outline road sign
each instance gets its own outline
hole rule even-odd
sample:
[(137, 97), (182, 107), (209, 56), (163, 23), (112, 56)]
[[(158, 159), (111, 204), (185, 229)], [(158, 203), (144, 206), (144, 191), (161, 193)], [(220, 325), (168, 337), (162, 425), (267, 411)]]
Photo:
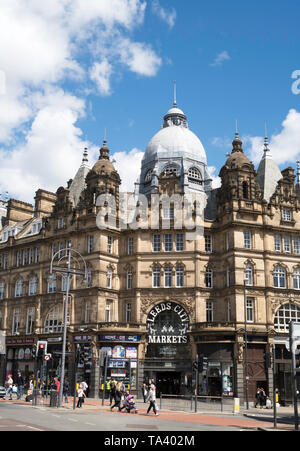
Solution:
[(51, 354), (47, 354), (44, 356), (44, 360), (47, 361), (49, 361), (51, 359), (52, 355)]

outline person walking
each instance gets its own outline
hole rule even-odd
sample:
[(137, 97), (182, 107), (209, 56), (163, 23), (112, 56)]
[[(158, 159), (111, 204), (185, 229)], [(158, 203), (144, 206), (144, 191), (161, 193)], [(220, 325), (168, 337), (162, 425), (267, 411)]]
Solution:
[(78, 399), (77, 408), (81, 408), (84, 401), (84, 399), (86, 396), (83, 389), (82, 385), (80, 385), (77, 392)]
[(112, 405), (113, 401), (115, 402), (116, 383), (116, 381), (112, 380), (111, 379), (110, 386), (110, 391), (109, 396), (110, 402), (110, 406)]
[(17, 395), (17, 399), (21, 399), (23, 395), (24, 385), (24, 379), (21, 372), (18, 372), (17, 381), (17, 386), (18, 390)]
[(121, 411), (121, 407), (120, 405), (122, 398), (122, 383), (119, 382), (116, 386), (115, 395), (115, 401), (114, 405), (111, 406), (110, 409), (112, 411), (114, 407), (118, 407), (119, 412)]
[(84, 381), (81, 383), (82, 388), (84, 392), (85, 397), (87, 397), (88, 384)]
[(147, 396), (148, 392), (146, 383), (143, 383), (142, 388), (142, 396), (145, 404), (147, 401)]
[(8, 395), (10, 395), (9, 400), (12, 400), (13, 386), (13, 381), (12, 376), (13, 375), (9, 374), (6, 383), (6, 393), (5, 397), (7, 400)]
[(153, 383), (152, 385), (151, 383), (150, 389), (148, 394), (148, 398), (147, 398), (149, 402), (150, 403), (147, 411), (147, 415), (151, 414), (150, 413), (151, 408), (156, 416), (160, 415), (157, 413), (156, 404), (156, 388)]
[(66, 403), (68, 403), (68, 397), (69, 387), (69, 383), (67, 378), (65, 378), (63, 386), (63, 394), (65, 402)]

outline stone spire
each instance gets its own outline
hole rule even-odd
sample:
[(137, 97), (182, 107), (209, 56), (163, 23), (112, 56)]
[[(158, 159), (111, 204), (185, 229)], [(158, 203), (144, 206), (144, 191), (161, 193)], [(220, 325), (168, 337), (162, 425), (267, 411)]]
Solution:
[(104, 139), (103, 144), (100, 150), (100, 155), (99, 159), (102, 159), (109, 160), (109, 148), (107, 147), (107, 143), (106, 139)]

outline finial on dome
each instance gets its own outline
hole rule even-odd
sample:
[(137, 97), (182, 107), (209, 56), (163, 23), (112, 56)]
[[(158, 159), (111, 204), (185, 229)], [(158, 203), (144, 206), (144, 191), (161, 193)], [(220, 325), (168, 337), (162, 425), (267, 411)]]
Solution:
[(173, 105), (176, 109), (177, 105), (177, 88), (176, 79), (174, 82), (174, 101)]
[(85, 148), (83, 153), (82, 166), (87, 165), (88, 163), (88, 148)]
[(106, 130), (105, 133), (105, 139), (103, 140), (103, 144), (100, 150), (100, 155), (99, 159), (105, 159), (109, 160), (109, 150), (107, 146), (106, 135)]
[(238, 126), (238, 122), (236, 119), (236, 125), (235, 138), (232, 143), (233, 147), (232, 153), (237, 152), (242, 152), (243, 154), (242, 143), (242, 142), (239, 137)]

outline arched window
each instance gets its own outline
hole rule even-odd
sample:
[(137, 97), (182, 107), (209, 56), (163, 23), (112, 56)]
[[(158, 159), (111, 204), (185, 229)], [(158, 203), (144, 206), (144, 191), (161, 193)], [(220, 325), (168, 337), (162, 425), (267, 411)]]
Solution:
[(165, 167), (162, 173), (163, 176), (165, 177), (169, 177), (178, 176), (178, 171), (177, 167), (171, 165), (166, 167)]
[(242, 185), (243, 194), (243, 198), (245, 199), (249, 199), (249, 189), (248, 182), (246, 182), (244, 181)]
[(253, 284), (253, 276), (254, 272), (253, 269), (253, 265), (251, 264), (247, 264), (245, 268), (245, 284), (248, 286), (252, 286)]
[(275, 266), (274, 269), (273, 273), (274, 283), (274, 287), (279, 288), (286, 288), (286, 272), (284, 268), (280, 266)]
[(290, 303), (287, 303), (280, 307), (279, 309), (276, 313), (274, 319), (274, 327), (277, 332), (283, 332), (281, 333), (289, 332), (289, 324), (291, 321), (296, 322), (300, 322), (300, 308), (294, 304)]
[(153, 170), (151, 169), (149, 170), (148, 170), (145, 176), (144, 182), (146, 183), (150, 183), (152, 179)]
[(29, 295), (33, 295), (37, 294), (37, 290), (38, 280), (36, 276), (34, 277), (32, 277), (29, 281)]
[(107, 288), (110, 289), (112, 288), (112, 270), (113, 269), (109, 268), (107, 270)]
[(213, 272), (211, 268), (207, 268), (206, 270), (205, 279), (205, 284), (207, 288), (213, 288)]
[(15, 289), (15, 297), (20, 297), (22, 296), (23, 286), (23, 281), (24, 280), (20, 279), (16, 282)]
[(44, 325), (44, 333), (57, 333), (62, 332), (63, 328), (62, 324), (63, 322), (62, 307), (60, 304), (59, 306), (57, 306), (49, 312), (46, 318)]
[(202, 184), (202, 179), (201, 172), (196, 168), (190, 168), (188, 172), (188, 180), (193, 183)]
[(300, 268), (296, 268), (298, 269), (294, 269), (293, 276), (293, 281), (294, 289), (296, 290), (300, 290)]
[(131, 269), (129, 269), (128, 271), (127, 269), (126, 278), (126, 287), (128, 290), (133, 288), (132, 287), (133, 274)]

